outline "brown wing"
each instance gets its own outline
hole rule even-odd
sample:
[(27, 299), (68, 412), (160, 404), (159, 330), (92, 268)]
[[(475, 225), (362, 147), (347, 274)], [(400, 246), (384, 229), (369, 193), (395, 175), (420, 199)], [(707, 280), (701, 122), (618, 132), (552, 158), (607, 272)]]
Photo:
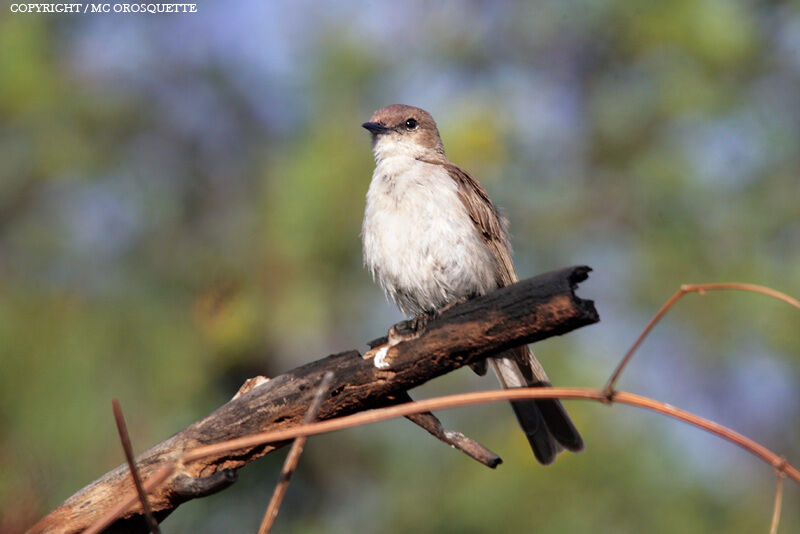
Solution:
[(458, 195), (476, 226), (486, 244), (491, 251), (496, 261), (497, 269), (496, 275), (498, 287), (504, 287), (518, 281), (511, 258), (511, 249), (507, 235), (507, 221), (499, 215), (483, 186), (467, 172), (450, 162), (442, 164), (458, 185)]
[[(458, 194), (481, 235), (496, 260), (496, 275), (498, 287), (504, 287), (518, 281), (511, 258), (511, 250), (507, 235), (507, 223), (498, 213), (481, 184), (464, 170), (449, 162), (440, 162), (458, 185)], [(542, 399), (537, 401), (522, 401), (512, 402), (517, 419), (525, 432), (536, 457), (542, 464), (550, 464), (563, 447), (573, 451), (583, 450), (583, 440), (558, 399)], [(534, 386), (550, 385), (545, 371), (528, 347), (524, 345), (504, 352), (493, 359), (493, 365), (503, 387)], [(476, 369), (480, 373), (486, 368)]]

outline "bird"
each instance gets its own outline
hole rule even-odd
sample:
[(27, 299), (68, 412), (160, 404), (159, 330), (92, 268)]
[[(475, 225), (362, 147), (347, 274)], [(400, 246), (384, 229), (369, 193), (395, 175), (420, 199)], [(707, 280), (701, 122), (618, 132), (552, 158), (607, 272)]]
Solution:
[[(518, 280), (511, 257), (507, 220), (500, 215), (484, 188), (470, 173), (448, 160), (436, 123), (428, 112), (418, 107), (394, 103), (378, 110), (361, 126), (371, 133), (375, 168), (368, 188), (361, 234), (364, 264), (386, 295), (405, 315), (413, 318), (413, 324), (424, 329), (428, 319), (461, 302), (509, 285)], [(562, 450), (581, 451), (585, 443), (559, 399), (511, 401), (512, 408), (538, 462), (544, 465), (551, 464)], [(528, 346), (524, 345), (487, 358), (503, 388), (551, 386), (546, 373)], [(486, 362), (472, 367), (480, 374), (486, 374)]]

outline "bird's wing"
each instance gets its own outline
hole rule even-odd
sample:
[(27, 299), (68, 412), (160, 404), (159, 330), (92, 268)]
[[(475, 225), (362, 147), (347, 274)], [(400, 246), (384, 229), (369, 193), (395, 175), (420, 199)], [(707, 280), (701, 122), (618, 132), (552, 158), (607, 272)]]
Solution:
[(490, 250), (496, 262), (496, 275), (498, 287), (504, 287), (510, 285), (518, 280), (511, 258), (511, 249), (507, 235), (507, 221), (499, 214), (482, 185), (467, 172), (450, 162), (442, 164), (451, 177), (458, 185), (458, 195), (480, 235)]
[[(496, 261), (496, 277), (498, 287), (504, 287), (518, 281), (511, 258), (511, 249), (507, 235), (507, 222), (498, 213), (481, 184), (466, 171), (447, 161), (430, 163), (442, 165), (458, 185), (458, 194), (477, 229)], [(525, 432), (537, 458), (543, 464), (551, 463), (562, 447), (576, 452), (583, 448), (583, 441), (560, 401), (556, 399), (542, 399), (535, 401), (521, 401), (511, 402), (518, 420)], [(492, 364), (503, 387), (550, 386), (546, 373), (530, 349), (524, 345), (508, 350), (492, 358)]]

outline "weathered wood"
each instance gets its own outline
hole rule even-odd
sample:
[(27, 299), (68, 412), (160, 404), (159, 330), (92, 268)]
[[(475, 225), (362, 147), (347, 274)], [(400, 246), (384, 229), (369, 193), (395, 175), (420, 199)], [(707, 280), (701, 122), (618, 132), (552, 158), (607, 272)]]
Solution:
[[(580, 299), (573, 293), (576, 285), (587, 278), (590, 268), (581, 266), (555, 271), (522, 281), (484, 296), (455, 306), (430, 322), (423, 336), (391, 347), (387, 355), (391, 369), (379, 369), (355, 350), (335, 354), (280, 375), (227, 403), (208, 416), (140, 455), (136, 460), (142, 477), (147, 479), (165, 462), (174, 461), (193, 448), (259, 432), (282, 429), (300, 424), (315, 386), (327, 371), (333, 371), (335, 378), (318, 416), (322, 420), (395, 403), (397, 397), (429, 380), (508, 348), (562, 334), (600, 320), (592, 301)], [(216, 480), (222, 489), (233, 481), (232, 471), (286, 443), (274, 443), (190, 463), (177, 469), (175, 474), (150, 495), (153, 510), (161, 519), (186, 500), (213, 492)], [(133, 487), (127, 466), (123, 465), (111, 471), (77, 493), (31, 528), (29, 532), (79, 533), (114, 506)], [(141, 506), (137, 506), (109, 529), (115, 532), (146, 532), (141, 516)], [(197, 480), (196, 486), (203, 490), (192, 496), (188, 480)]]

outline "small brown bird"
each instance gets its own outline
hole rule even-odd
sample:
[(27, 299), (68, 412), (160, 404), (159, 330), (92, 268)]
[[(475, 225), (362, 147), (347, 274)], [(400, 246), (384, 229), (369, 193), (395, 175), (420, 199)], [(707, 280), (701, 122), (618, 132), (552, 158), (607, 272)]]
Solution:
[[(512, 262), (507, 233), (507, 221), (499, 215), (484, 189), (476, 179), (447, 159), (436, 124), (430, 114), (417, 107), (395, 104), (378, 110), (362, 126), (371, 132), (376, 166), (368, 191), (362, 233), (364, 262), (386, 294), (406, 315), (415, 316), (421, 321), (459, 302), (511, 284), (518, 280)], [(562, 449), (578, 452), (583, 449), (583, 441), (558, 398), (532, 401), (519, 401), (510, 403), (538, 461), (543, 464), (550, 464)], [(526, 345), (505, 352), (489, 360), (503, 388), (550, 385), (545, 371)], [(482, 375), (486, 370), (486, 364), (475, 369)]]

